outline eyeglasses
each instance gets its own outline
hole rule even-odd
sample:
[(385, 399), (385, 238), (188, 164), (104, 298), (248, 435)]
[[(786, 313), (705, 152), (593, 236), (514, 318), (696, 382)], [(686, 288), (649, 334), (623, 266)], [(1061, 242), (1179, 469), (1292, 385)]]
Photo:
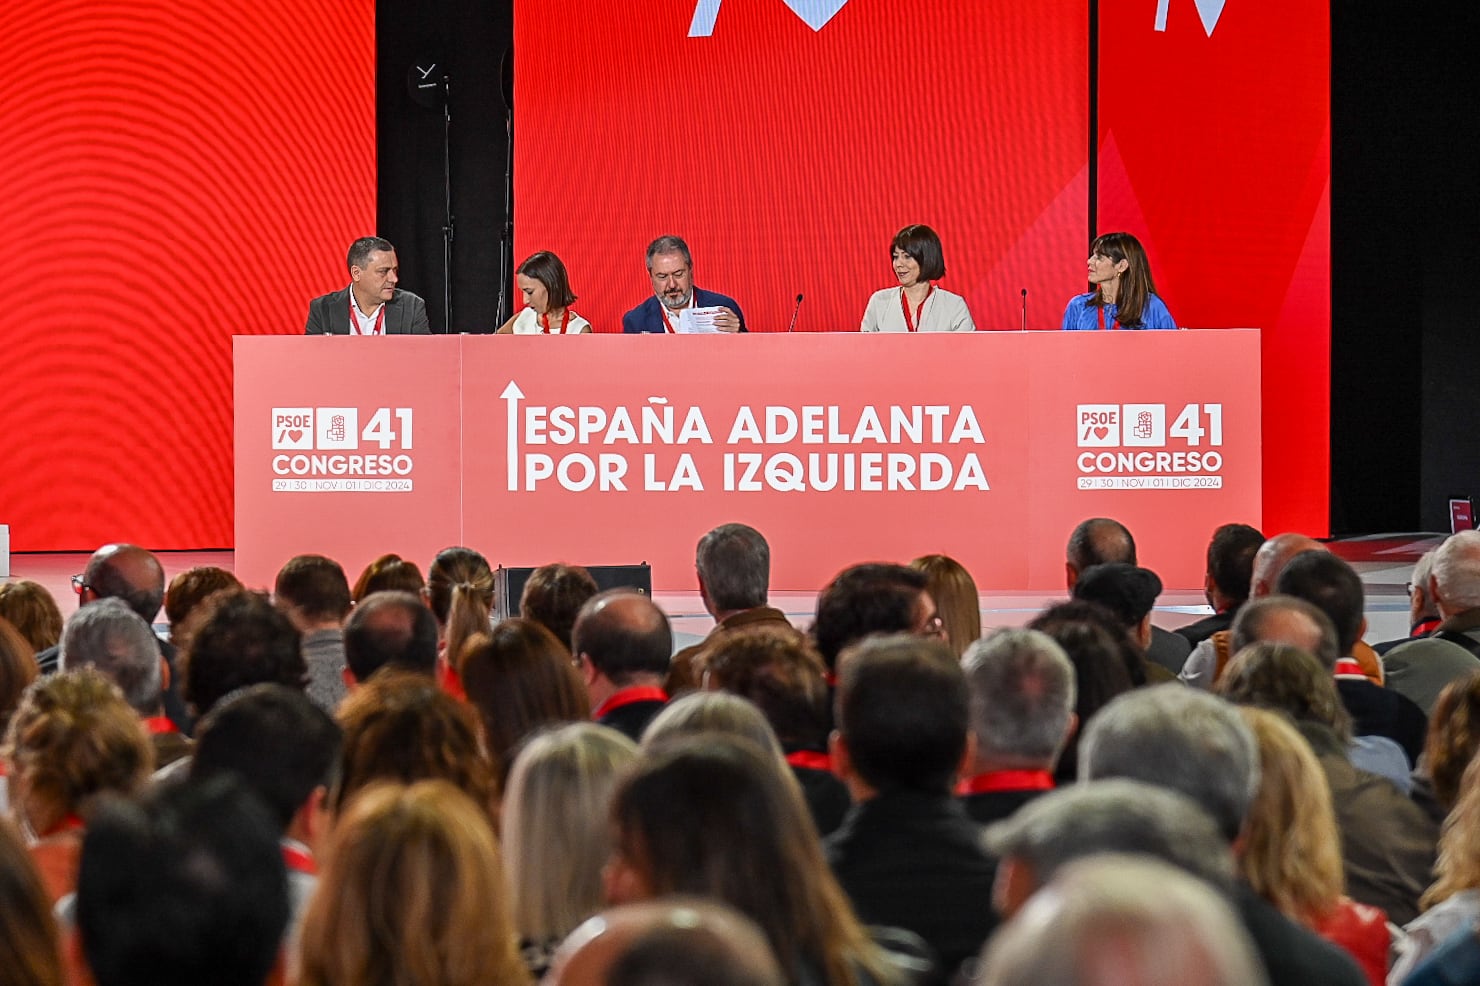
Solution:
[(80, 596), (84, 589), (94, 589), (91, 585), (85, 581), (85, 574), (76, 574), (71, 577), (71, 583), (75, 593)]
[(1407, 595), (1411, 598), (1415, 591), (1415, 583), (1409, 580), (1405, 585)]
[(928, 638), (946, 639), (946, 631), (942, 617), (937, 614), (925, 623), (917, 632), (917, 636)]

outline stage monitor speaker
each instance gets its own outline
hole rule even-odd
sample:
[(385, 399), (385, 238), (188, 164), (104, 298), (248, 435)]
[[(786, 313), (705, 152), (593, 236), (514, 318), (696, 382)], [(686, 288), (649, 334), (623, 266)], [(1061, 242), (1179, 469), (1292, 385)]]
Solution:
[[(535, 569), (523, 567), (499, 567), (494, 573), (494, 616), (499, 620), (520, 616), (520, 601), (526, 584)], [(639, 564), (603, 566), (584, 566), (594, 579), (599, 589), (630, 588), (648, 596), (652, 593), (651, 566), (644, 562)]]

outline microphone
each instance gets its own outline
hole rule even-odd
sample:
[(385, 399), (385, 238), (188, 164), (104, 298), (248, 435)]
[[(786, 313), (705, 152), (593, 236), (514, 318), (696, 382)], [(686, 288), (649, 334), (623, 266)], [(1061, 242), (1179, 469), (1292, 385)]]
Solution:
[(802, 293), (798, 293), (796, 297), (796, 304), (787, 332), (792, 332), (795, 327), (802, 302), (804, 297)]
[(1021, 331), (1026, 332), (1026, 309), (1028, 289), (1025, 287), (1021, 289)]

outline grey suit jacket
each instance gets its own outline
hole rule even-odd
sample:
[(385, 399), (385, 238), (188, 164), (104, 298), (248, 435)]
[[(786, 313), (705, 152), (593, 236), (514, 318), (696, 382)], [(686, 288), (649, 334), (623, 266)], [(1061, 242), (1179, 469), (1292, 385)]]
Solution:
[[(304, 334), (327, 334), (350, 335), (349, 313), (350, 289), (348, 285), (341, 290), (315, 298), (310, 303)], [(386, 302), (385, 334), (431, 334), (424, 299), (408, 291), (398, 289), (391, 301)]]

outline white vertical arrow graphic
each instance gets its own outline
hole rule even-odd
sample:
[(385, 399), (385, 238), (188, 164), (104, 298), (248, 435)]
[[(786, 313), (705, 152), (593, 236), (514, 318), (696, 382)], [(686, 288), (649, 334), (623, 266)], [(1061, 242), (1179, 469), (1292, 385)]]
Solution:
[(511, 380), (501, 394), (501, 398), (507, 401), (506, 415), (507, 425), (507, 479), (509, 491), (517, 491), (519, 487), (519, 472), (518, 465), (519, 457), (518, 436), (519, 432), (518, 409), (519, 400), (525, 396), (516, 382)]
[[(1211, 37), (1217, 25), (1226, 6), (1227, 0), (1194, 0), (1196, 6), (1207, 36)], [(1154, 31), (1165, 32), (1170, 0), (1159, 0), (1155, 20)]]
[[(795, 14), (817, 32), (847, 4), (850, 0), (782, 0)], [(688, 37), (707, 37), (712, 35), (722, 0), (697, 0)]]

